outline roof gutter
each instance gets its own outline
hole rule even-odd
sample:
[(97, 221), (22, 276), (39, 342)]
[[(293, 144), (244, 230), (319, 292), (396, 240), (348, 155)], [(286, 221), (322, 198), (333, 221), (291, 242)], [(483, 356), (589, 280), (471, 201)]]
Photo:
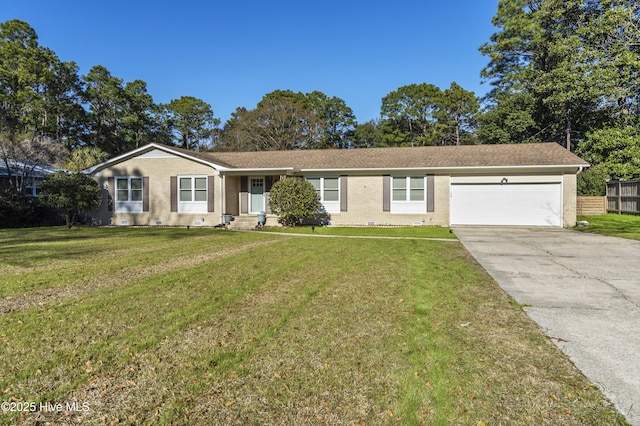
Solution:
[(252, 174), (264, 175), (269, 174), (281, 174), (292, 175), (301, 170), (293, 167), (288, 167), (286, 168), (228, 168), (220, 171), (220, 174), (231, 176), (245, 175)]
[(488, 166), (432, 167), (427, 166), (423, 167), (408, 167), (386, 168), (347, 168), (307, 169), (299, 169), (299, 173), (343, 173), (347, 172), (361, 174), (386, 172), (384, 173), (396, 172), (400, 173), (421, 172), (429, 171), (430, 172), (450, 172), (473, 171), (500, 171), (517, 169), (534, 170), (580, 170), (588, 165), (584, 164), (566, 164), (564, 165), (521, 165), (499, 166)]

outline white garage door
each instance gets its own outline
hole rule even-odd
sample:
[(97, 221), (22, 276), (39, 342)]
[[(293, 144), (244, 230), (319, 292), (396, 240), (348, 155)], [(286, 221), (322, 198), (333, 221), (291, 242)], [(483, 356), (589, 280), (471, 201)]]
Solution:
[(466, 225), (559, 226), (563, 226), (562, 209), (562, 189), (560, 183), (530, 183), (486, 184), (451, 184), (450, 220), (451, 225)]

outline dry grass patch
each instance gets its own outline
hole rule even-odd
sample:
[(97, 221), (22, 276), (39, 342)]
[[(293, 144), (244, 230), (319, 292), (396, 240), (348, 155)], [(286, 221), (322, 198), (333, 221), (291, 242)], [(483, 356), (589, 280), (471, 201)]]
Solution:
[[(164, 263), (145, 266), (136, 266), (124, 267), (115, 273), (110, 269), (91, 274), (85, 274), (64, 286), (46, 287), (6, 297), (0, 301), (0, 313), (17, 312), (33, 307), (42, 307), (60, 302), (70, 298), (75, 298), (105, 288), (110, 288), (140, 280), (150, 276), (154, 276), (172, 272), (205, 262), (211, 262), (223, 257), (235, 255), (262, 245), (274, 243), (276, 240), (265, 240), (248, 243), (241, 241), (236, 242), (237, 247), (232, 245), (220, 247), (215, 251), (198, 254), (186, 253), (176, 253)], [(141, 249), (139, 246), (136, 250), (115, 250), (108, 256), (114, 258), (121, 257), (128, 258)], [(163, 248), (156, 248), (152, 251), (151, 256), (164, 256)], [(103, 265), (109, 258), (102, 258), (98, 262)], [(42, 282), (47, 282), (45, 278)]]

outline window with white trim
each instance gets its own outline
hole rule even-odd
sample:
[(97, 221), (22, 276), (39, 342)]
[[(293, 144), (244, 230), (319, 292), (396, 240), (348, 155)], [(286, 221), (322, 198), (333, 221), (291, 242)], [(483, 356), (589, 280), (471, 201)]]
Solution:
[(207, 176), (179, 176), (178, 179), (178, 211), (181, 213), (207, 213)]
[(25, 186), (25, 194), (28, 196), (34, 197), (38, 197), (41, 192), (41, 186), (40, 188), (41, 181), (40, 179), (32, 178), (27, 181), (27, 182)]
[(138, 213), (143, 211), (143, 177), (115, 177), (116, 194), (115, 211), (117, 212)]
[(392, 182), (391, 213), (426, 213), (426, 180), (424, 176), (393, 176)]
[(393, 177), (393, 201), (425, 201), (425, 181), (424, 177)]
[(308, 177), (305, 179), (314, 186), (319, 197), (320, 202), (328, 213), (340, 213), (340, 186), (339, 177)]

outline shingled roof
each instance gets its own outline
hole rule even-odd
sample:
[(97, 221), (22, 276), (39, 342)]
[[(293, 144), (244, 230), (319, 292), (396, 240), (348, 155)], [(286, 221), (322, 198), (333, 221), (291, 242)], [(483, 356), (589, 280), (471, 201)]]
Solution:
[(150, 144), (87, 169), (86, 173), (93, 173), (154, 149), (159, 149), (185, 157), (195, 159), (229, 173), (264, 169), (288, 171), (358, 170), (441, 169), (488, 167), (504, 168), (515, 167), (555, 166), (565, 168), (576, 168), (588, 166), (586, 162), (556, 143), (529, 143), (525, 144), (491, 145), (444, 146), (349, 149), (302, 150), (282, 151), (234, 152), (200, 152), (156, 144)]
[(481, 167), (537, 166), (588, 166), (586, 162), (556, 143), (530, 143), (528, 144), (493, 145), (406, 147), (358, 149), (346, 149), (243, 152), (196, 152), (184, 150), (179, 151), (202, 160), (232, 169), (278, 169), (293, 168), (301, 170), (354, 169), (434, 168)]

